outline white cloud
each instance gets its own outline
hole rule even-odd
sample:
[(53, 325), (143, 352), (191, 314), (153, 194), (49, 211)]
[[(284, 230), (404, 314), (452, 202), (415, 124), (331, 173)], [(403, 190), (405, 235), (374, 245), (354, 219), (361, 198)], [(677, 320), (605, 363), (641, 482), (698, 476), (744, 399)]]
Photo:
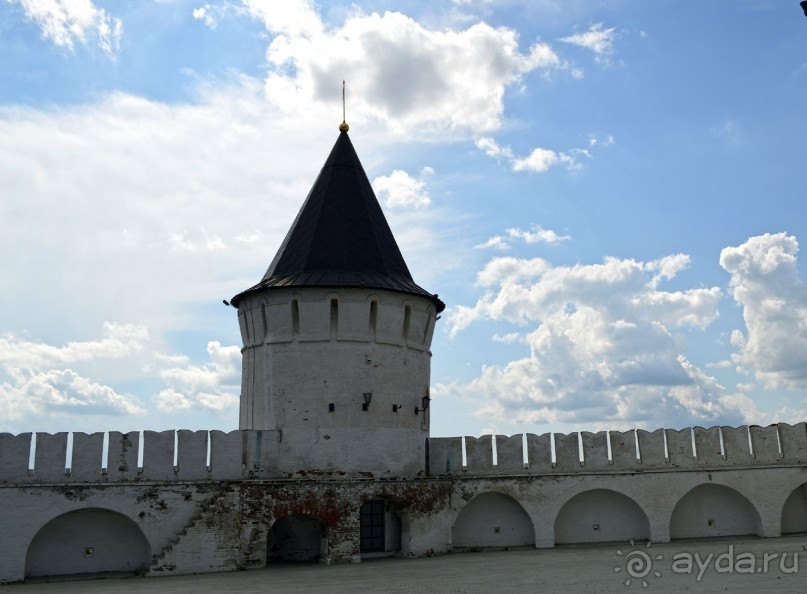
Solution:
[(494, 249), (504, 251), (509, 250), (511, 246), (507, 242), (502, 236), (493, 236), (486, 241), (482, 243), (475, 245), (473, 249)]
[(590, 26), (586, 32), (572, 35), (560, 39), (560, 41), (585, 48), (594, 52), (598, 61), (609, 63), (608, 56), (614, 53), (614, 49), (613, 45), (617, 35), (615, 28), (604, 28), (604, 23), (597, 23)]
[(329, 28), (324, 25), (311, 2), (302, 1), (277, 3), (247, 0), (251, 14), (262, 21), (274, 36), (266, 55), (271, 68), (266, 83), (267, 96), (286, 113), (335, 112), (341, 79), (347, 80), (347, 123), (374, 121), (383, 123), (389, 131), (400, 134), (443, 135), (458, 131), (497, 129), (502, 122), (504, 91), (528, 72), (561, 68), (561, 61), (547, 44), (535, 43), (524, 53), (520, 52), (518, 35), (513, 29), (478, 23), (464, 30), (433, 30), (402, 14), (395, 12), (365, 14), (357, 11), (350, 15), (341, 26)]
[(511, 147), (500, 147), (493, 138), (487, 137), (482, 137), (475, 140), (476, 147), (483, 151), (488, 156), (495, 158), (504, 158), (510, 160), (514, 158), (514, 157)]
[(310, 38), (322, 34), (324, 29), (323, 25), (317, 12), (314, 3), (309, 0), (289, 0), (282, 2), (276, 2), (272, 0), (244, 0), (244, 4), (251, 15), (264, 23), (267, 29), (272, 33), (294, 37)]
[(0, 410), (5, 421), (20, 419), (26, 416), (55, 416), (68, 414), (89, 415), (143, 415), (147, 412), (139, 404), (135, 398), (118, 394), (111, 387), (94, 382), (68, 369), (60, 370), (54, 369), (43, 372), (15, 369), (10, 371), (11, 381), (0, 383)]
[(752, 237), (738, 247), (726, 247), (721, 253), (720, 264), (731, 275), (730, 286), (732, 296), (742, 308), (747, 334), (735, 329), (730, 342), (738, 350), (731, 359), (740, 369), (750, 373), (768, 389), (802, 390), (807, 388), (807, 288), (799, 276), (797, 265), (798, 243), (796, 238), (785, 233), (778, 233)]
[[(538, 147), (533, 149), (527, 157), (517, 157), (510, 146), (501, 146), (491, 137), (480, 137), (475, 140), (475, 146), (487, 155), (498, 160), (504, 160), (508, 162), (514, 172), (526, 172), (543, 173), (556, 166), (563, 165), (569, 170), (581, 169), (580, 157), (591, 158), (592, 156), (588, 149), (576, 148), (570, 149), (566, 152), (558, 152), (550, 149)], [(613, 143), (613, 138), (609, 136), (603, 142), (593, 137), (589, 140), (589, 148), (597, 146), (606, 147)]]
[(521, 334), (517, 332), (509, 333), (503, 335), (499, 334), (494, 334), (491, 338), (496, 342), (507, 344), (511, 344), (521, 339)]
[(187, 364), (162, 370), (159, 374), (169, 387), (154, 396), (153, 400), (160, 411), (169, 412), (185, 411), (193, 409), (217, 412), (228, 412), (238, 409), (241, 375), (241, 355), (239, 346), (223, 346), (217, 341), (210, 341), (207, 348), (209, 362), (202, 365)]
[(209, 4), (204, 5), (204, 6), (197, 8), (192, 11), (192, 15), (194, 19), (203, 21), (205, 25), (210, 28), (215, 29), (217, 25), (217, 21), (215, 16), (213, 7)]
[[(417, 180), (404, 171), (395, 169), (389, 176), (379, 176), (373, 179), (372, 184), (375, 192), (379, 199), (384, 201), (388, 207), (421, 208), (431, 204), (431, 199), (426, 189), (426, 185), (422, 178)], [(425, 168), (420, 175), (433, 173), (432, 168)]]
[(91, 0), (17, 0), (28, 18), (35, 22), (40, 28), (44, 37), (56, 45), (72, 50), (76, 41), (85, 46), (93, 40), (104, 52), (111, 53), (117, 51), (123, 29), (121, 20), (110, 15), (103, 9), (95, 6)]
[(231, 13), (235, 15), (254, 14), (248, 7), (237, 4), (233, 4), (226, 0), (223, 4), (213, 4), (207, 3), (197, 8), (193, 9), (192, 14), (193, 18), (197, 20), (202, 21), (204, 25), (212, 29), (216, 29), (220, 21), (225, 18)]
[(553, 267), (543, 259), (520, 260), (506, 257), (492, 259), (478, 275), (478, 284), (489, 289), (476, 305), (452, 308), (448, 313), (449, 334), (454, 335), (478, 319), (503, 321), (532, 327), (524, 339), (531, 349), (530, 356), (501, 365), (486, 365), (478, 377), (465, 385), (453, 388), (484, 402), (476, 412), (479, 417), (530, 423), (611, 422), (619, 425), (670, 426), (715, 422), (742, 422), (745, 412), (738, 399), (727, 394), (719, 383), (688, 361), (675, 332), (688, 327), (704, 328), (715, 319), (722, 294), (718, 288), (670, 292), (658, 289), (659, 280), (673, 278), (689, 261), (679, 255), (646, 263), (608, 258), (603, 264)]
[(510, 237), (522, 239), (528, 244), (539, 243), (555, 244), (570, 240), (571, 236), (566, 235), (562, 236), (558, 235), (555, 231), (545, 229), (538, 225), (532, 225), (532, 231), (523, 231), (517, 228), (512, 228), (505, 230)]
[(552, 150), (541, 148), (535, 148), (527, 157), (514, 159), (512, 163), (513, 170), (517, 172), (522, 171), (542, 172), (546, 171), (551, 167), (559, 163), (562, 156)]
[(63, 365), (98, 359), (118, 359), (142, 350), (149, 337), (146, 327), (130, 324), (118, 324), (105, 322), (103, 326), (103, 339), (90, 341), (72, 341), (59, 347), (19, 338), (10, 333), (0, 337), (0, 366), (7, 368), (16, 368), (23, 367), (41, 369), (57, 365)]
[[(512, 228), (506, 229), (507, 236), (514, 239), (520, 239), (529, 244), (540, 243), (555, 244), (571, 240), (571, 236), (565, 235), (561, 236), (552, 230), (545, 229), (539, 225), (533, 224), (530, 231), (525, 231), (518, 228)], [(485, 242), (474, 246), (475, 249), (494, 249), (502, 251), (509, 250), (511, 247), (510, 243), (504, 237), (496, 235), (490, 238)]]

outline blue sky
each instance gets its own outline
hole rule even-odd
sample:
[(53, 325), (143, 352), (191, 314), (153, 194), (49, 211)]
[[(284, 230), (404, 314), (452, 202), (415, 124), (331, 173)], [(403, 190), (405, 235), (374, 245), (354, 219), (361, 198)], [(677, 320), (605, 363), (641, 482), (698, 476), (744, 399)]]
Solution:
[(416, 281), (448, 303), (433, 341), (432, 434), (443, 435), (754, 424), (807, 419), (807, 293), (799, 242), (807, 239), (805, 145), (807, 134), (807, 20), (795, 1), (595, 0), (392, 2), (345, 2), (0, 0), (0, 407), (0, 431), (236, 428), (241, 372), (236, 312), (220, 303), (260, 280), (339, 133), (342, 79), (347, 79), (347, 118), (354, 143)]

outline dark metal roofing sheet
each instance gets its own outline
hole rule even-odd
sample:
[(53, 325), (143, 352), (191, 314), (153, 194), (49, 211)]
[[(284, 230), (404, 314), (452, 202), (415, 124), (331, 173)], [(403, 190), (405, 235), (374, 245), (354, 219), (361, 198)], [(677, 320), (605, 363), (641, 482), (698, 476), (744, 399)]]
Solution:
[(233, 297), (232, 303), (235, 307), (242, 296), (247, 294), (272, 288), (302, 286), (383, 289), (426, 297), (436, 304), (438, 313), (446, 307), (438, 297), (417, 285), (413, 280), (353, 146), (346, 132), (341, 132), (330, 154), (282, 244), (260, 283)]

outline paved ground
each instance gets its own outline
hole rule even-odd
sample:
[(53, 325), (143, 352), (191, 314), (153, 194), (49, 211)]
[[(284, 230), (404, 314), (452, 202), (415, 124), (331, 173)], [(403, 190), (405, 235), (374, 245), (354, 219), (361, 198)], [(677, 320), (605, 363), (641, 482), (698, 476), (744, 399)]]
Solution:
[(644, 544), (589, 547), (569, 547), (539, 550), (531, 549), (475, 553), (459, 553), (425, 559), (379, 559), (352, 565), (284, 566), (261, 570), (191, 576), (113, 579), (10, 585), (0, 591), (12, 594), (29, 594), (37, 592), (126, 593), (160, 592), (183, 593), (223, 592), (344, 593), (445, 593), (454, 594), (500, 592), (759, 592), (807, 592), (807, 535), (774, 539), (682, 541), (645, 548)]

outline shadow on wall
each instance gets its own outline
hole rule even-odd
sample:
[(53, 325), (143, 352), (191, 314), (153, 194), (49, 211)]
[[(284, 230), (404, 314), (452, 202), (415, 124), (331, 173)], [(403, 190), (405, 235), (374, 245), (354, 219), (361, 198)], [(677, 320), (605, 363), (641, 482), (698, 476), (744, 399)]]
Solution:
[(761, 518), (755, 507), (740, 493), (726, 486), (713, 484), (703, 484), (694, 488), (681, 498), (674, 508), (670, 522), (670, 538), (701, 538), (735, 536), (763, 535)]
[(650, 540), (650, 530), (648, 518), (638, 504), (630, 498), (620, 493), (605, 489), (595, 489), (577, 494), (563, 505), (555, 519), (555, 544), (567, 544), (639, 540)]
[(279, 563), (290, 563), (309, 564), (324, 563), (327, 555), (327, 540), (325, 523), (319, 518), (308, 515), (301, 514), (287, 516), (279, 519), (274, 523), (267, 537), (267, 566)]
[(782, 529), (782, 534), (790, 534), (807, 533), (807, 484), (803, 484), (795, 489), (790, 495), (783, 506), (781, 525)]
[(476, 495), (460, 512), (453, 527), (453, 549), (490, 548), (502, 548), (535, 545), (535, 530), (531, 519), (525, 510), (513, 497), (497, 492), (487, 492)]
[(147, 569), (151, 559), (151, 548), (145, 536), (134, 521), (120, 513), (98, 508), (92, 508), (68, 512), (53, 519), (38, 531), (27, 550), (25, 577), (39, 577), (90, 573), (123, 572), (139, 573)]

